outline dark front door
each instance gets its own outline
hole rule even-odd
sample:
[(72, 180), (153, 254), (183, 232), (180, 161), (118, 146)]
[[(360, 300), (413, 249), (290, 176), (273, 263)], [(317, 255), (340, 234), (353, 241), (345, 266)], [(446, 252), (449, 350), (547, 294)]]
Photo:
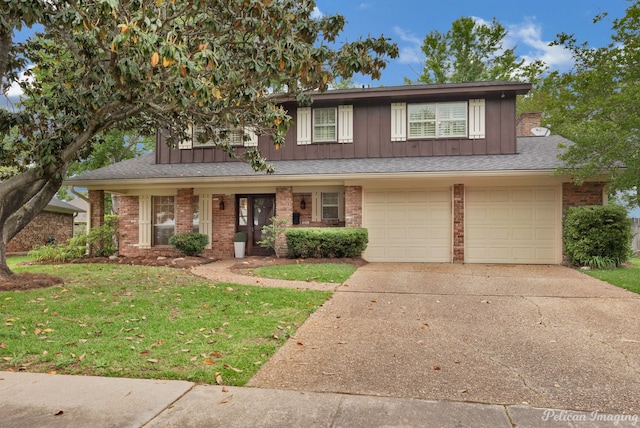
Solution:
[(271, 223), (271, 219), (275, 214), (275, 195), (271, 194), (269, 195), (239, 195), (237, 199), (238, 214), (237, 217), (237, 230), (247, 232), (247, 242), (246, 253), (249, 255), (269, 255), (273, 254), (273, 250), (262, 247), (258, 243), (262, 238), (262, 227)]

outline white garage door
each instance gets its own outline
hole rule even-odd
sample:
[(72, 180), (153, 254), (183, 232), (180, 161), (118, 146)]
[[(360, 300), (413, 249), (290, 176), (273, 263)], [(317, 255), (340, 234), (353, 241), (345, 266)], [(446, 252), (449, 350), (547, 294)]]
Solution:
[(369, 243), (364, 254), (366, 260), (374, 262), (451, 262), (451, 191), (447, 188), (426, 190), (365, 190), (363, 222), (369, 233)]
[(465, 197), (465, 263), (515, 263), (538, 264), (555, 264), (561, 262), (560, 241), (561, 229), (559, 191), (558, 187), (492, 188), (475, 188), (467, 187)]

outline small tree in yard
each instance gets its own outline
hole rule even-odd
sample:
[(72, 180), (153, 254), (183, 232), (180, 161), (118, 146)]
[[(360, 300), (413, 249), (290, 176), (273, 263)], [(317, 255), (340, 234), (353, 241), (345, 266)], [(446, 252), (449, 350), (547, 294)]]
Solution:
[(564, 220), (563, 235), (564, 249), (570, 263), (574, 265), (601, 268), (616, 267), (628, 260), (632, 254), (631, 243), (632, 235), (630, 221), (627, 217), (627, 212), (623, 207), (611, 205), (612, 206), (594, 206), (572, 207), (567, 210)]
[[(171, 131), (170, 145), (188, 138), (187, 129), (200, 129), (199, 138), (208, 141), (235, 157), (235, 152), (222, 129), (239, 129), (249, 125), (256, 134), (271, 136), (274, 144), (282, 145), (292, 119), (272, 95), (272, 89), (278, 87), (302, 104), (311, 103), (310, 92), (326, 90), (334, 78), (348, 79), (355, 72), (379, 78), (387, 57), (397, 57), (398, 48), (383, 37), (361, 39), (338, 46), (334, 43), (346, 21), (339, 15), (314, 18), (315, 1), (311, 0), (123, 0), (69, 1), (53, 0), (5, 0), (0, 9), (0, 87), (4, 92), (17, 83), (24, 94), (20, 109), (14, 112), (0, 107), (0, 281), (13, 275), (6, 262), (6, 244), (45, 207), (59, 188), (71, 164), (89, 158), (96, 147), (99, 135), (111, 129), (125, 130), (166, 128)], [(256, 148), (245, 151), (242, 158), (257, 171), (274, 172)], [(34, 24), (42, 24), (43, 31), (24, 42), (13, 41), (14, 33)]]
[(286, 243), (284, 236), (285, 233), (289, 224), (289, 220), (275, 217), (270, 218), (271, 223), (262, 227), (262, 235), (263, 239), (257, 243), (266, 248), (275, 250), (276, 257), (280, 258), (281, 251)]

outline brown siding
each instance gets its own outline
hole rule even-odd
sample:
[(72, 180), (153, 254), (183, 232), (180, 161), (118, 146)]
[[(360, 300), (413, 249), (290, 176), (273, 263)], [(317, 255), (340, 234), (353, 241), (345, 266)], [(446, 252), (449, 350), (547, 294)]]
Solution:
[[(297, 145), (295, 140), (296, 132), (296, 106), (290, 104), (286, 106), (294, 122), (285, 139), (285, 145), (276, 150), (269, 137), (259, 137), (259, 147), (265, 157), (271, 161), (352, 158), (439, 156), (499, 154), (516, 154), (515, 97), (486, 99), (486, 138), (477, 140), (461, 139), (437, 139), (409, 140), (401, 142), (391, 142), (390, 136), (391, 132), (390, 101), (346, 101), (330, 105), (349, 104), (354, 106), (353, 120), (354, 142), (345, 144), (335, 143), (324, 143), (305, 145)], [(166, 143), (167, 133), (159, 133), (160, 137), (157, 142), (156, 158), (158, 163), (194, 163), (235, 161), (222, 151), (212, 148), (198, 148), (186, 150), (172, 149)], [(416, 100), (410, 102), (425, 102), (442, 100)], [(313, 107), (323, 107), (329, 104), (317, 103)], [(245, 149), (238, 147), (237, 152), (241, 155)]]
[(63, 244), (73, 236), (73, 223), (74, 218), (73, 214), (60, 213), (43, 211), (38, 215), (7, 244), (6, 253), (19, 253), (31, 251), (35, 245), (46, 245), (50, 240), (58, 244)]

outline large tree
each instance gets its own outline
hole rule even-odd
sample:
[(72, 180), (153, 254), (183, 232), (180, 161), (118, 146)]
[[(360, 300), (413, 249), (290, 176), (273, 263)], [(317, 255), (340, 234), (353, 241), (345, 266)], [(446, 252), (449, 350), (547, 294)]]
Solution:
[[(636, 0), (627, 8), (625, 16), (613, 20), (611, 43), (601, 48), (594, 48), (585, 43), (579, 43), (572, 35), (560, 34), (555, 43), (567, 47), (573, 54), (576, 66), (569, 72), (550, 76), (546, 83), (545, 121), (551, 125), (552, 132), (559, 134), (574, 142), (562, 157), (566, 164), (564, 171), (570, 173), (578, 183), (607, 171), (611, 174), (610, 191), (621, 191), (630, 197), (631, 204), (637, 206), (640, 202), (637, 191), (640, 186), (640, 1)], [(595, 20), (600, 21), (603, 15)]]
[(507, 30), (494, 18), (491, 23), (487, 24), (469, 17), (462, 17), (453, 22), (451, 29), (444, 33), (434, 30), (425, 37), (422, 47), (426, 59), (422, 73), (418, 81), (424, 83), (452, 83), (493, 80), (529, 80), (539, 75), (544, 65), (540, 62), (527, 63), (516, 55), (514, 47), (508, 49), (504, 48), (504, 40), (507, 35)]
[[(397, 57), (397, 48), (384, 37), (362, 39), (336, 47), (335, 42), (344, 25), (344, 18), (338, 15), (313, 19), (314, 0), (94, 0), (90, 1), (36, 0), (5, 0), (0, 11), (0, 82), (5, 89), (18, 79), (20, 70), (29, 65), (35, 78), (23, 80), (20, 85), (25, 95), (21, 111), (13, 113), (0, 109), (0, 133), (4, 140), (0, 154), (0, 167), (7, 173), (0, 184), (0, 279), (13, 275), (6, 263), (5, 245), (44, 208), (60, 186), (70, 164), (88, 157), (93, 149), (96, 135), (108, 129), (132, 129), (161, 126), (173, 129), (181, 139), (188, 125), (201, 127), (205, 139), (220, 140), (220, 128), (234, 129), (248, 124), (258, 133), (271, 136), (274, 142), (282, 144), (291, 119), (270, 94), (270, 88), (283, 87), (301, 102), (310, 102), (309, 91), (326, 89), (334, 77), (348, 78), (357, 71), (378, 79), (388, 56)], [(13, 42), (13, 31), (35, 23), (41, 24), (45, 31), (23, 43)], [(269, 172), (271, 168), (257, 150), (249, 150), (243, 158), (257, 170)], [(231, 148), (220, 142), (220, 148), (233, 152)]]

